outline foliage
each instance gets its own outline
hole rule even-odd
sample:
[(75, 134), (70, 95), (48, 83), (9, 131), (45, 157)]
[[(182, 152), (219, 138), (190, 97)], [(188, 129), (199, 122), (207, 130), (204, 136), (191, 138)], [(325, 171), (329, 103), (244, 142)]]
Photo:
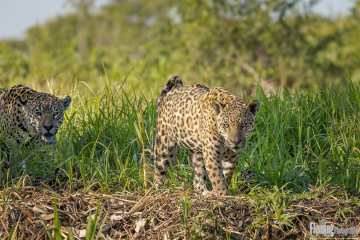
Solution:
[[(359, 87), (351, 82), (343, 92), (325, 86), (311, 94), (290, 94), (286, 88), (266, 97), (259, 85), (255, 97), (261, 102), (255, 130), (248, 140), (248, 144), (243, 152), (230, 188), (231, 194), (236, 195), (242, 191), (243, 184), (240, 174), (244, 169), (248, 169), (255, 174), (254, 181), (250, 184), (281, 188), (300, 193), (307, 190), (310, 185), (318, 187), (330, 184), (357, 196), (360, 192), (360, 170), (359, 165), (360, 147), (358, 139), (360, 126), (359, 118), (360, 106)], [(45, 178), (53, 177), (56, 169), (60, 173), (54, 177), (59, 179), (64, 173), (74, 190), (81, 188), (85, 190), (97, 186), (109, 191), (115, 188), (124, 192), (145, 191), (143, 160), (144, 154), (151, 170), (156, 118), (156, 107), (154, 101), (147, 101), (145, 97), (136, 92), (128, 93), (125, 82), (111, 84), (107, 80), (104, 88), (97, 93), (90, 90), (85, 94), (80, 94), (75, 86), (70, 94), (74, 100), (59, 133), (57, 151), (47, 156), (30, 148), (13, 148), (14, 159), (11, 176), (18, 178), (24, 174), (23, 161), (25, 161), (27, 173), (35, 177)], [(187, 151), (179, 150), (176, 155), (178, 165), (172, 168), (168, 184), (181, 189), (192, 184), (192, 169)], [(142, 110), (143, 134), (139, 135), (133, 124), (139, 121), (140, 106)], [(153, 183), (152, 174), (148, 174), (148, 182)]]
[(191, 204), (190, 201), (187, 196), (188, 196), (188, 192), (186, 192), (184, 197), (181, 201), (182, 208), (183, 214), (184, 215), (179, 218), (181, 218), (181, 222), (185, 231), (185, 238), (186, 240), (189, 239), (191, 227), (188, 226), (189, 214)]
[(344, 84), (351, 78), (356, 83), (360, 81), (359, 60), (359, 40), (358, 27), (360, 19), (357, 14), (360, 4), (358, 0), (349, 16), (330, 18), (314, 14), (310, 11), (317, 1), (306, 2), (298, 0), (215, 1), (211, 0), (181, 1), (168, 1), (114, 0), (97, 12), (91, 12), (90, 3), (81, 8), (79, 3), (87, 0), (69, 1), (77, 7), (77, 11), (51, 20), (42, 25), (31, 28), (27, 33), (27, 37), (20, 47), (15, 44), (5, 44), (0, 50), (0, 82), (8, 87), (15, 82), (28, 81), (44, 85), (47, 79), (53, 79), (57, 82), (70, 82), (74, 75), (96, 88), (98, 75), (106, 75), (114, 81), (127, 78), (128, 84), (146, 91), (158, 91), (163, 85), (163, 81), (173, 75), (178, 74), (189, 82), (199, 82), (212, 86), (219, 85), (247, 92), (254, 87), (254, 82), (261, 79), (265, 86), (286, 86), (290, 89), (315, 89), (320, 82), (336, 86)]

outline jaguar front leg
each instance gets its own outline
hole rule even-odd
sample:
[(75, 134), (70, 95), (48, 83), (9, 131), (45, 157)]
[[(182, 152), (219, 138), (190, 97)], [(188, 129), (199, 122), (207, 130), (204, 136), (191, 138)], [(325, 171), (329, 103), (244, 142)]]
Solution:
[(206, 188), (206, 169), (204, 160), (203, 155), (201, 152), (196, 152), (192, 154), (192, 160), (194, 171), (194, 176), (193, 183), (195, 191), (196, 191), (203, 195), (209, 193)]
[(11, 168), (11, 155), (8, 153), (4, 153), (4, 151), (3, 150), (1, 156), (2, 164), (0, 180), (0, 184), (3, 185), (7, 184), (6, 183), (8, 170), (9, 171)]
[(240, 156), (240, 152), (235, 152), (229, 149), (224, 152), (222, 162), (223, 173), (225, 178), (228, 185), (229, 186), (231, 182), (232, 177), (239, 160)]
[(155, 187), (156, 189), (160, 189), (162, 187), (164, 183), (167, 170), (171, 163), (176, 149), (176, 145), (174, 141), (171, 140), (169, 136), (156, 136), (156, 141), (154, 151), (154, 166), (155, 170), (154, 181)]
[(228, 185), (224, 176), (222, 168), (222, 161), (221, 163), (222, 155), (222, 148), (218, 145), (212, 145), (207, 148), (203, 146), (203, 155), (204, 157), (206, 170), (208, 174), (210, 180), (212, 184), (213, 191), (215, 195), (222, 196), (229, 195), (228, 186)]

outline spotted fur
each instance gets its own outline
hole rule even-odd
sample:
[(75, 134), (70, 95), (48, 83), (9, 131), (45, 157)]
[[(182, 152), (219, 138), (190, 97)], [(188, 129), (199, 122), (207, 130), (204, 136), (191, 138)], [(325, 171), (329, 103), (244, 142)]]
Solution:
[(157, 106), (157, 108), (164, 97), (173, 87), (177, 88), (178, 87), (182, 87), (183, 85), (181, 77), (175, 76), (169, 80), (164, 88), (161, 93), (158, 99)]
[(254, 129), (255, 117), (258, 111), (259, 105), (258, 100), (254, 100), (248, 104), (243, 100), (227, 91), (223, 87), (218, 87), (211, 89), (199, 84), (192, 84), (183, 86), (181, 78), (175, 76), (169, 80), (159, 98), (157, 105), (157, 110), (156, 139), (154, 151), (155, 161), (155, 185), (158, 189), (163, 185), (167, 171), (175, 152), (176, 146), (190, 150), (192, 154), (192, 161), (194, 169), (194, 189), (202, 194), (207, 192), (205, 184), (207, 174), (212, 184), (213, 191), (215, 195), (229, 195), (228, 187), (239, 158), (241, 150), (245, 147), (247, 138)]
[(67, 97), (63, 99), (59, 99), (52, 95), (45, 93), (40, 93), (22, 85), (16, 85), (7, 90), (5, 89), (0, 89), (0, 119), (1, 125), (0, 130), (0, 134), (5, 137), (10, 141), (27, 145), (31, 142), (35, 142), (37, 144), (45, 144), (56, 145), (56, 135), (64, 119), (64, 112), (69, 106), (71, 102), (71, 97)]

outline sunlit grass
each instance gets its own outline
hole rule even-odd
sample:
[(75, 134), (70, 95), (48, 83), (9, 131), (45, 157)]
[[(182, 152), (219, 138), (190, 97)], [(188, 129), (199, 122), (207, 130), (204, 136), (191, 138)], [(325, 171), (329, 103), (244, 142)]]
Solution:
[[(316, 187), (330, 184), (346, 190), (348, 193), (357, 195), (360, 191), (359, 180), (360, 145), (358, 139), (360, 128), (359, 118), (360, 106), (359, 87), (351, 83), (341, 92), (324, 86), (316, 92), (307, 94), (291, 94), (285, 89), (266, 97), (259, 85), (255, 98), (260, 100), (260, 110), (256, 120), (256, 126), (242, 155), (230, 188), (232, 195), (241, 195), (242, 180), (238, 175), (247, 168), (256, 175), (252, 183), (270, 188), (277, 187), (300, 193), (306, 190), (310, 184)], [(19, 178), (26, 172), (30, 176), (45, 179), (53, 176), (56, 170), (59, 177), (66, 175), (72, 190), (79, 189), (87, 190), (93, 187), (99, 187), (106, 191), (119, 191), (124, 192), (145, 191), (143, 160), (144, 151), (148, 165), (147, 184), (152, 185), (152, 152), (155, 133), (156, 111), (155, 101), (146, 99), (141, 93), (127, 90), (123, 82), (113, 83), (105, 82), (103, 89), (89, 89), (85, 95), (79, 93), (75, 86), (69, 94), (74, 100), (70, 108), (66, 113), (66, 119), (58, 136), (57, 151), (49, 151), (51, 154), (42, 154), (27, 148), (17, 148), (13, 151), (14, 157), (12, 168), (12, 177)], [(184, 188), (184, 182), (190, 187), (192, 180), (192, 169), (187, 151), (177, 150), (176, 163), (169, 174), (168, 185)], [(26, 169), (21, 168), (25, 159)]]

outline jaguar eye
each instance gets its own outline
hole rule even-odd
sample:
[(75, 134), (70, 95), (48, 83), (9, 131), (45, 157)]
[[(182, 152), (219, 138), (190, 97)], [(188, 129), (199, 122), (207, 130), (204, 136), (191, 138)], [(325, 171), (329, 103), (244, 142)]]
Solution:
[(228, 128), (230, 126), (228, 124), (224, 124), (224, 128)]
[(42, 116), (42, 112), (36, 112), (36, 114), (39, 118), (40, 117)]
[(241, 127), (245, 127), (246, 125), (246, 123), (242, 123), (241, 126)]
[(53, 117), (57, 117), (59, 114), (59, 108), (57, 107), (53, 107), (52, 111)]

